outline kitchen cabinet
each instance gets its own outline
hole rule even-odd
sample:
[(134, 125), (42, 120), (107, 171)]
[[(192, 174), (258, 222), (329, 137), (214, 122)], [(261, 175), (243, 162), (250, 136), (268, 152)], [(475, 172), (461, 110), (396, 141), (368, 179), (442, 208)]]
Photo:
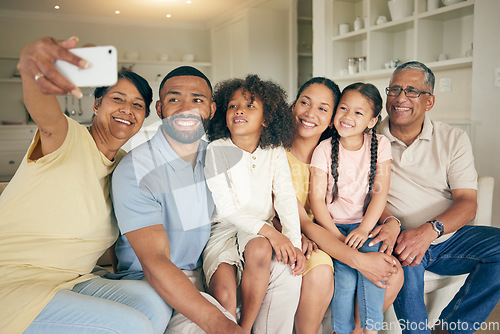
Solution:
[[(0, 121), (11, 123), (27, 123), (28, 117), (22, 99), (22, 91), (21, 80), (16, 68), (18, 58), (8, 57), (0, 57), (0, 95), (2, 98), (2, 108), (0, 111)], [(158, 99), (158, 92), (159, 85), (164, 76), (173, 69), (182, 65), (189, 65), (199, 69), (209, 77), (211, 76), (211, 62), (197, 62), (141, 60), (118, 59), (118, 68), (130, 69), (144, 77), (152, 87), (154, 95), (153, 102)], [(81, 89), (84, 95), (81, 102), (72, 97), (60, 96), (57, 97), (63, 111), (68, 110), (72, 118), (81, 123), (89, 123), (92, 116), (93, 94), (94, 88), (85, 87)], [(70, 112), (74, 110), (74, 115)]]
[(13, 124), (21, 124), (26, 123), (26, 115), (22, 97), (21, 80), (16, 68), (18, 59), (13, 57), (0, 57), (0, 95), (2, 102), (2, 107), (0, 110), (0, 122), (7, 122)]
[[(396, 61), (402, 62), (416, 60), (423, 62), (435, 71), (472, 68), (473, 59), (472, 54), (474, 7), (474, 0), (469, 0), (427, 11), (426, 0), (413, 0), (414, 10), (412, 15), (392, 21), (387, 0), (313, 0), (313, 24), (314, 40), (313, 61), (314, 75), (326, 75), (337, 81), (361, 81), (390, 76)], [(352, 57), (366, 57), (366, 71), (349, 74), (348, 59)], [(353, 23), (358, 16), (365, 22), (361, 29), (353, 31)], [(350, 31), (341, 35), (339, 28), (341, 23), (349, 23)], [(384, 16), (388, 21), (380, 24), (379, 16)]]
[(0, 182), (8, 182), (14, 174), (26, 153), (36, 131), (36, 126), (34, 125), (6, 125), (0, 126)]

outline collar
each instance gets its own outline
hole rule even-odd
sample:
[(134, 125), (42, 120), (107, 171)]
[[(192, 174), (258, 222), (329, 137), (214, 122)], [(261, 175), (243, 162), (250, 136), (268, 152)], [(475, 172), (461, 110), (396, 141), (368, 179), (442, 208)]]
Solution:
[(429, 140), (431, 140), (433, 131), (433, 124), (429, 117), (426, 114), (425, 116), (423, 126), (421, 133), (419, 136), (420, 139)]
[[(425, 115), (422, 129), (421, 133), (417, 136), (416, 140), (431, 140), (433, 131), (433, 124), (429, 117)], [(400, 142), (400, 140), (391, 134), (389, 126), (389, 116), (385, 116), (387, 117), (381, 122), (380, 127), (380, 133), (386, 136), (389, 140), (391, 142), (397, 141)]]
[(253, 156), (254, 155), (259, 155), (262, 150), (259, 145), (257, 147), (253, 153), (248, 152), (240, 148), (234, 144), (231, 138), (227, 138), (229, 144), (234, 147), (241, 151), (243, 155)]
[[(170, 166), (176, 171), (183, 169), (187, 167), (192, 167), (191, 163), (187, 162), (180, 157), (172, 148), (166, 139), (164, 135), (162, 130), (162, 126), (160, 125), (155, 135), (151, 138), (151, 142), (153, 143), (155, 147), (165, 159)], [(198, 147), (196, 161), (196, 165), (202, 164), (201, 165), (203, 168), (204, 166), (206, 151), (207, 142), (202, 138)]]

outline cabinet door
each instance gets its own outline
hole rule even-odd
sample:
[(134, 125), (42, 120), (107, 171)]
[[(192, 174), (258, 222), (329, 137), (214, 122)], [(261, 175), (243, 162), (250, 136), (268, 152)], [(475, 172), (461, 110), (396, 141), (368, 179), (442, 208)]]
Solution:
[(15, 173), (27, 151), (0, 151), (0, 181), (9, 181), (10, 179)]
[(223, 25), (216, 28), (212, 29), (212, 54), (213, 70), (214, 82), (218, 82), (227, 79), (231, 77), (231, 60), (230, 45), (228, 41), (230, 40), (230, 34), (231, 34), (229, 25)]
[[(23, 146), (27, 141), (27, 145), (23, 148), (27, 148), (33, 137), (37, 129), (35, 125), (31, 126), (0, 126), (0, 141), (7, 141), (6, 145), (17, 144), (17, 142), (22, 141)], [(1, 146), (4, 147), (11, 147), (9, 146)]]
[(248, 73), (248, 21), (244, 15), (212, 29), (212, 57), (214, 82), (219, 82), (234, 77), (242, 77)]

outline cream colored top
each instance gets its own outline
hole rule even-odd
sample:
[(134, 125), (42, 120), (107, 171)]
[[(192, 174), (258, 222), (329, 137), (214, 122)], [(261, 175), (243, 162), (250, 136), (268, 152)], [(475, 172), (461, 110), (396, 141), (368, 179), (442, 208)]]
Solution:
[[(409, 147), (391, 134), (387, 118), (382, 122), (379, 131), (387, 137), (391, 143), (393, 160), (391, 166), (391, 183), (388, 195), (387, 206), (393, 214), (401, 220), (402, 227), (406, 229), (415, 228), (440, 214), (450, 207), (453, 203), (451, 191), (455, 189), (477, 189), (477, 175), (474, 165), (471, 143), (465, 131), (440, 122), (431, 121), (426, 115), (421, 133)], [(445, 234), (433, 243), (441, 243), (453, 234)]]
[(109, 195), (110, 180), (108, 176), (112, 171), (116, 163), (109, 161), (98, 149), (93, 139), (85, 127), (68, 118), (68, 132), (64, 142), (59, 149), (35, 161), (28, 158), (40, 140), (37, 132), (32, 143), (17, 172), (0, 198), (0, 333), (20, 333), (25, 330), (57, 292), (62, 289), (72, 289), (75, 284), (95, 277), (90, 274), (98, 259), (115, 240), (118, 233), (116, 225), (111, 218), (111, 203)]
[(240, 149), (229, 139), (220, 139), (212, 142), (208, 145), (205, 163), (205, 175), (208, 187), (212, 193), (216, 208), (216, 212), (212, 218), (212, 222), (228, 222), (249, 233), (257, 234), (265, 223), (271, 224), (276, 211), (280, 219), (283, 234), (288, 237), (295, 247), (301, 249), (301, 234), (296, 195), (292, 185), (290, 172), (284, 148), (261, 149), (257, 148), (252, 154)]

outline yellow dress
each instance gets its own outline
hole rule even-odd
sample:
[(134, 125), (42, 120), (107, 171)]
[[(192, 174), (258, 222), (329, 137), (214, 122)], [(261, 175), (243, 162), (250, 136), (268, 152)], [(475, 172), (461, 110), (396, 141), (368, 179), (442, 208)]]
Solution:
[[(310, 176), (310, 165), (300, 161), (288, 151), (286, 153), (292, 177), (292, 181), (296, 194), (297, 199), (302, 203), (310, 219), (313, 220), (313, 214), (310, 205), (308, 194), (309, 194)], [(328, 254), (321, 250), (317, 252), (312, 252), (311, 257), (306, 262), (306, 269), (302, 276), (307, 274), (313, 268), (320, 265), (328, 265), (333, 269), (333, 263), (331, 258)]]
[(310, 219), (313, 220), (313, 216), (308, 197), (309, 193), (310, 177), (310, 165), (299, 160), (288, 151), (286, 153), (292, 177), (292, 181), (295, 191), (297, 199), (301, 202), (305, 209)]
[(94, 277), (91, 273), (97, 260), (115, 240), (118, 234), (116, 223), (111, 219), (111, 201), (109, 196), (110, 180), (109, 176), (122, 154), (110, 161), (98, 150), (94, 141), (85, 127), (68, 118), (68, 131), (66, 139), (59, 149), (35, 161), (28, 159), (39, 141), (38, 131), (17, 172), (0, 198), (0, 333), (22, 333), (60, 289), (72, 289), (74, 285)]

